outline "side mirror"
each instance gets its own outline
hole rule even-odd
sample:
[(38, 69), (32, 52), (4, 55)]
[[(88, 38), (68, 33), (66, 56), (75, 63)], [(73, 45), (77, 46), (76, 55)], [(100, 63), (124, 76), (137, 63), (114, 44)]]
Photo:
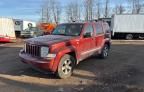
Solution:
[(91, 32), (86, 33), (84, 34), (84, 38), (88, 38), (93, 36), (92, 35)]

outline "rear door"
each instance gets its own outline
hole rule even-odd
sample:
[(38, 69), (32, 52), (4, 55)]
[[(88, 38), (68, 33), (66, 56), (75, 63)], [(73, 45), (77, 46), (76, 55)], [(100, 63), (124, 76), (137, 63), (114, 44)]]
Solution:
[[(85, 28), (84, 26), (83, 37), (80, 42), (81, 42), (81, 57), (84, 58), (89, 57), (87, 56), (91, 55), (92, 51), (95, 47), (95, 42), (94, 33), (94, 29), (92, 25), (93, 24), (86, 24)], [(90, 34), (92, 36), (88, 36)], [(86, 35), (87, 35), (87, 36), (86, 36)]]
[(101, 22), (97, 22), (96, 24), (95, 22), (95, 30), (96, 28), (95, 36), (96, 34), (95, 39), (95, 43), (97, 48), (102, 48), (104, 39), (105, 39), (104, 31), (103, 30), (102, 23)]

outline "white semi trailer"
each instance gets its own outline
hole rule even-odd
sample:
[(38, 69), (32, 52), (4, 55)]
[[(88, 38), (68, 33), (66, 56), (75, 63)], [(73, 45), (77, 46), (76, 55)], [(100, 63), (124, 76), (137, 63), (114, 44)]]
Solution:
[(136, 14), (138, 15), (131, 14), (128, 14), (124, 15), (114, 15), (112, 18), (111, 24), (112, 36), (115, 37), (126, 38), (124, 39), (130, 40), (134, 38), (143, 38), (144, 36), (144, 15), (140, 14), (142, 15), (138, 14), (140, 15)]
[(15, 31), (17, 36), (20, 36), (21, 32), (31, 27), (36, 27), (36, 22), (28, 21), (16, 19), (14, 19), (15, 27)]
[(14, 24), (13, 19), (9, 18), (0, 18), (0, 42), (8, 42), (15, 41), (16, 38), (15, 33)]

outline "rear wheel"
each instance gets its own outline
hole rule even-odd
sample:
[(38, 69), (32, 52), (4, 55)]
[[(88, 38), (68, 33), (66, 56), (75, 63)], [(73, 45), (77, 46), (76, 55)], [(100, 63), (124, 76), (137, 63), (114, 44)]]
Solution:
[(67, 54), (65, 55), (61, 58), (61, 59), (59, 64), (57, 73), (58, 77), (64, 79), (70, 77), (72, 75), (75, 62), (74, 64), (75, 60), (75, 58)]
[(131, 34), (127, 34), (126, 37), (127, 40), (132, 40), (133, 39), (133, 35)]
[(105, 44), (100, 54), (99, 55), (100, 58), (104, 59), (108, 57), (109, 55), (109, 48), (107, 44)]

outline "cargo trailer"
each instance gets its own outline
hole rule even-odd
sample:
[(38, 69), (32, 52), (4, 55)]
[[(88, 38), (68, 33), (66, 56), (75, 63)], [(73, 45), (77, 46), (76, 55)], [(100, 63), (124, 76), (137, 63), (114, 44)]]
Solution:
[(11, 42), (15, 40), (16, 39), (15, 32), (13, 19), (7, 18), (0, 18), (0, 42)]
[(125, 14), (121, 15), (115, 15), (112, 17), (112, 21), (111, 25), (112, 35), (113, 37), (124, 38), (128, 40), (130, 40), (136, 38), (144, 38), (144, 15), (142, 14)]

